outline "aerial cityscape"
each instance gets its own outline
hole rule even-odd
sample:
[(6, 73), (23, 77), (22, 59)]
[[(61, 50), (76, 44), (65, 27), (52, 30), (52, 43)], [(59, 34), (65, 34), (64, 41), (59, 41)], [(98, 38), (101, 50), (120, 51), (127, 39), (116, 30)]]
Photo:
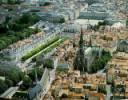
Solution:
[(128, 100), (128, 0), (0, 0), (0, 100)]

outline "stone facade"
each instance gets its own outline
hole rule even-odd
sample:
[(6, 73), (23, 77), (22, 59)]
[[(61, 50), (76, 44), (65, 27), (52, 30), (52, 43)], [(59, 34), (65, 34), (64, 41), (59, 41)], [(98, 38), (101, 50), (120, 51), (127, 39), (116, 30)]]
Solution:
[(98, 55), (99, 58), (100, 56), (101, 58), (101, 55), (102, 49), (97, 47), (88, 47), (85, 51), (85, 60), (87, 67), (87, 71), (90, 72), (90, 67)]
[(90, 11), (86, 12), (84, 11), (80, 13), (80, 18), (89, 19), (103, 20), (106, 18), (107, 18), (108, 14), (109, 13), (103, 12), (94, 12)]
[(118, 42), (117, 51), (124, 52), (128, 53), (128, 40), (121, 40)]
[(71, 33), (79, 33), (81, 30), (80, 31), (81, 27), (80, 25), (73, 24), (69, 24), (71, 25), (67, 25), (64, 29), (64, 32)]

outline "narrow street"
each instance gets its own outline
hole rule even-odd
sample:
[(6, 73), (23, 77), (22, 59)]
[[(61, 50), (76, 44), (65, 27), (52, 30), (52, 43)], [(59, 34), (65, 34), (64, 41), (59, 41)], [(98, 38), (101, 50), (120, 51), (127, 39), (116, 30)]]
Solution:
[[(106, 87), (107, 95), (106, 100), (110, 100), (112, 95), (111, 89), (111, 85), (108, 85), (107, 83)], [(105, 71), (105, 69), (105, 68), (97, 72), (97, 74), (107, 74), (103, 72)]]
[(106, 87), (107, 95), (106, 100), (110, 100), (110, 98), (112, 95), (111, 89), (111, 85), (106, 85)]

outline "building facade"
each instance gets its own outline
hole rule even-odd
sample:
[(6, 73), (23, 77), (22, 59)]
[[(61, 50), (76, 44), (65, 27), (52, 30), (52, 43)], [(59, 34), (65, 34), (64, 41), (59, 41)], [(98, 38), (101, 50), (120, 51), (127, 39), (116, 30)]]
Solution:
[(124, 52), (128, 53), (128, 40), (121, 40), (118, 42), (117, 51)]

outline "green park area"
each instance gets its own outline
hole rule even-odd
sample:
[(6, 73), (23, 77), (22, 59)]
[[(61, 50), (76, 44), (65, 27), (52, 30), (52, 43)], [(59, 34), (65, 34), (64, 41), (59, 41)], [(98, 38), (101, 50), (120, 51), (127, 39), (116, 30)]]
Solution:
[(16, 19), (15, 20), (10, 17), (6, 17), (6, 20), (1, 24), (0, 25), (0, 50), (7, 48), (8, 46), (20, 40), (22, 40), (28, 37), (33, 34), (36, 34), (39, 30), (37, 28), (33, 29), (27, 28), (30, 26), (34, 24), (39, 21), (39, 17), (37, 16), (33, 13), (28, 13), (26, 14), (26, 13), (24, 14), (20, 17)]
[(1, 69), (0, 74), (0, 94), (4, 93), (8, 88), (15, 86), (20, 82), (23, 81), (23, 83), (20, 88), (20, 90), (26, 91), (28, 89), (33, 86), (33, 82), (34, 82), (36, 81), (35, 76), (35, 71), (36, 69), (37, 78), (40, 80), (43, 74), (44, 69), (42, 68), (37, 67), (35, 68), (34, 68), (27, 74), (16, 69), (12, 69), (8, 71), (2, 71)]
[(91, 73), (95, 73), (100, 70), (104, 69), (108, 61), (112, 58), (109, 52), (108, 52), (104, 50), (102, 52), (102, 56), (101, 57), (96, 59), (91, 66)]

